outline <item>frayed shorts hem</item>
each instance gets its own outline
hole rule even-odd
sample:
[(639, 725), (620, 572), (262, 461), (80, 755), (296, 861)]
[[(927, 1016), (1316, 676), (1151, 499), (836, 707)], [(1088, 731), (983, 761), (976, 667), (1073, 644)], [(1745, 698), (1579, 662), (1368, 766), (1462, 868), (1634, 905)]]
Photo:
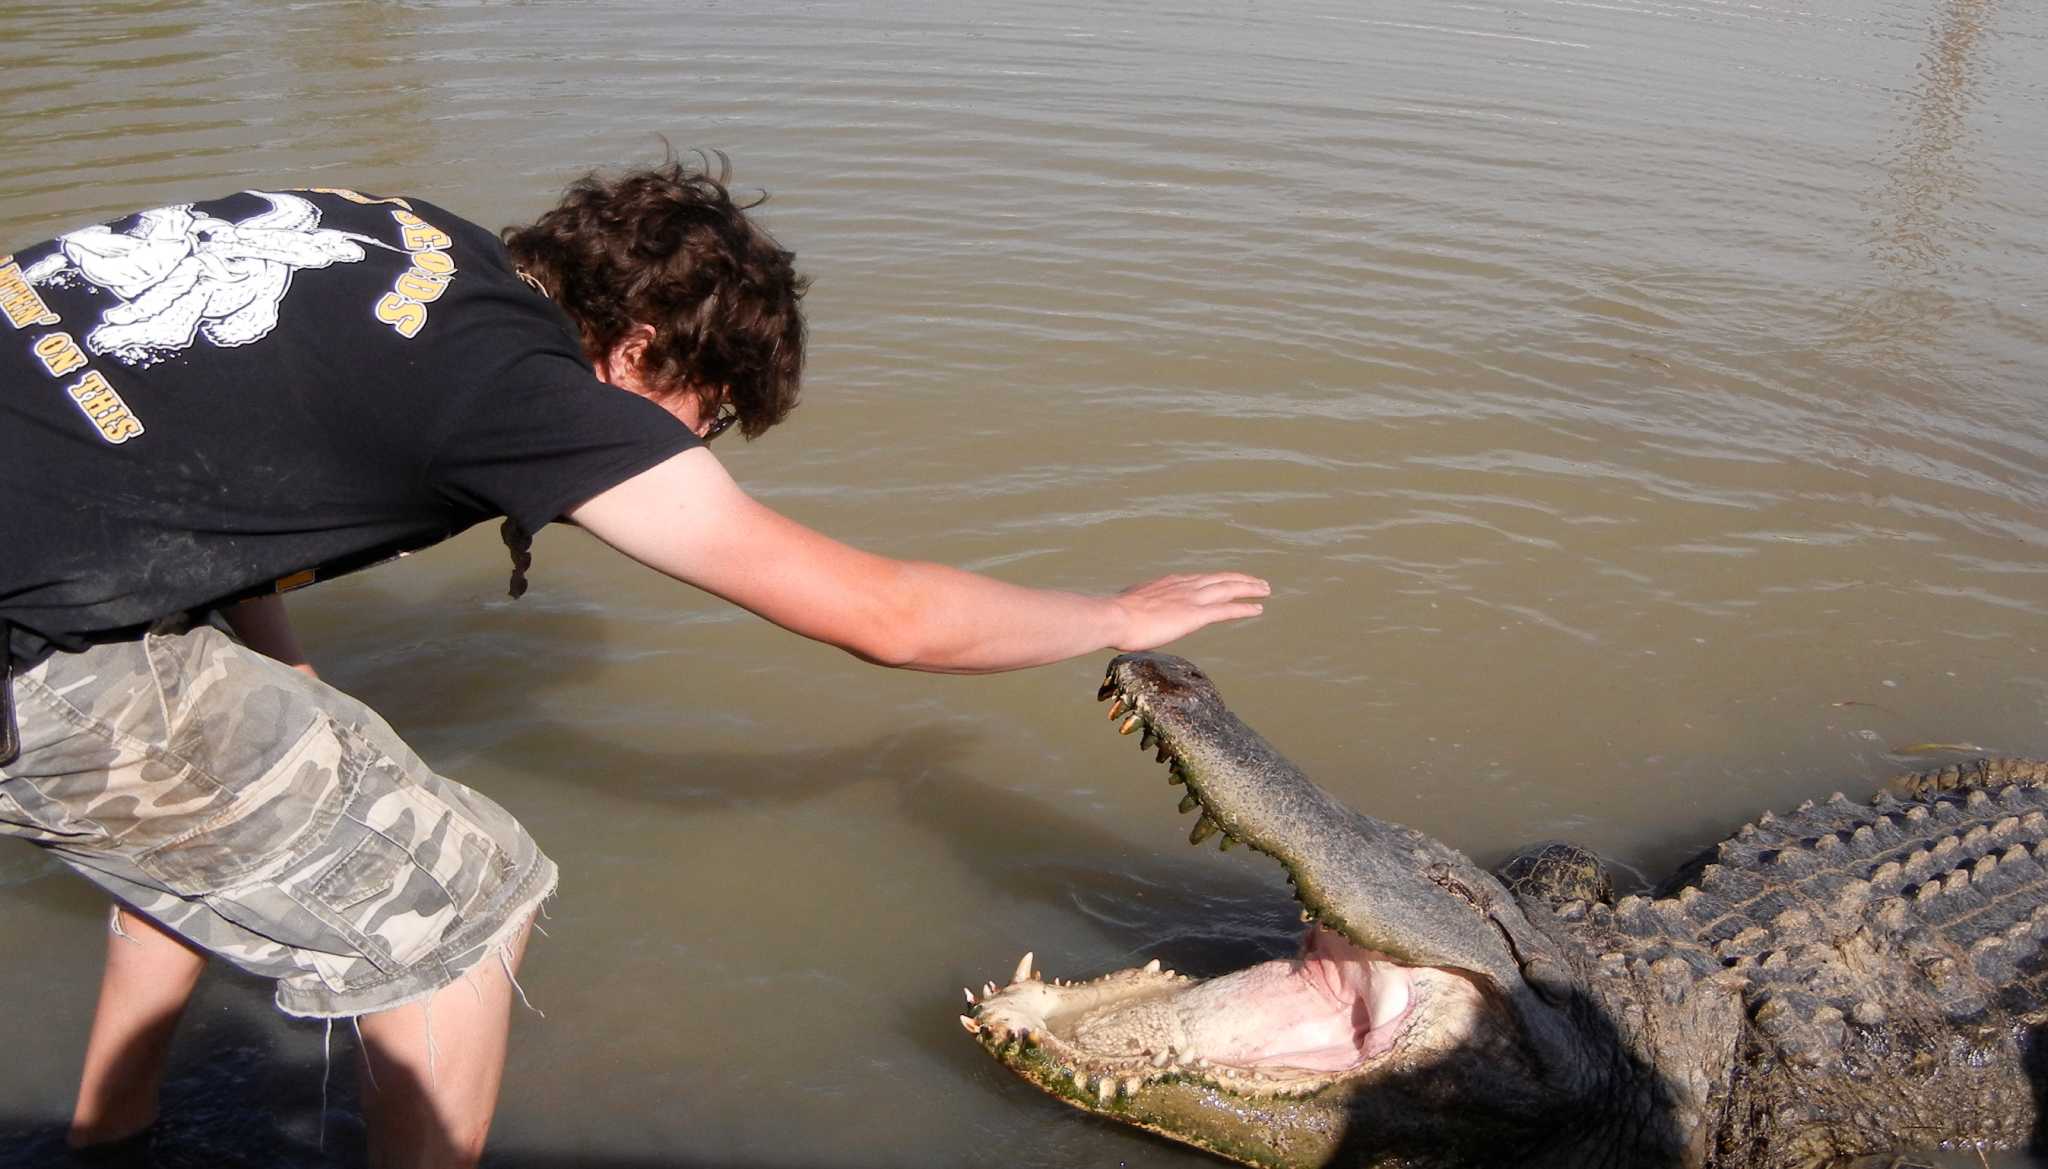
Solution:
[(510, 884), (503, 913), (494, 913), (406, 969), (379, 983), (340, 990), (278, 982), (273, 1001), (278, 1010), (288, 1016), (315, 1019), (348, 1018), (392, 1010), (428, 999), (487, 961), (507, 952), (534, 920), (546, 900), (557, 890), (557, 867), (544, 855), (537, 855), (519, 880)]

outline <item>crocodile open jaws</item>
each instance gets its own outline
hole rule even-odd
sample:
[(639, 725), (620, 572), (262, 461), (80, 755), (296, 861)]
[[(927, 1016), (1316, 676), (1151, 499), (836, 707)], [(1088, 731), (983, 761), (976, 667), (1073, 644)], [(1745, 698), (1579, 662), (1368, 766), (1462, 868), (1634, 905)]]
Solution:
[(1100, 692), (1125, 734), (1142, 732), (1199, 818), (1190, 839), (1242, 843), (1280, 862), (1311, 926), (1296, 956), (1203, 981), (1150, 965), (1077, 982), (1043, 979), (1028, 954), (1006, 986), (985, 985), (962, 1024), (1008, 1067), (1066, 1102), (1254, 1166), (1549, 1167), (1816, 1169), (1916, 1147), (2017, 1145), (2035, 1139), (2048, 1061), (2041, 1028), (2048, 1017), (2048, 763), (1992, 759), (1897, 781), (1868, 804), (1836, 797), (1749, 825), (1681, 872), (1662, 896), (1609, 902), (1564, 866), (1525, 868), (1506, 883), (1428, 836), (1345, 809), (1227, 710), (1213, 684), (1190, 662), (1157, 653), (1117, 657)]

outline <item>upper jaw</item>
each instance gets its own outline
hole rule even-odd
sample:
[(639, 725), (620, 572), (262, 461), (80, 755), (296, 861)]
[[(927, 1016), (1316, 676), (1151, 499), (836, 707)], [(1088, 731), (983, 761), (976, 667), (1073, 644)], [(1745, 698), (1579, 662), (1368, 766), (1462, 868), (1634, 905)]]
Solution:
[[(1096, 698), (1109, 704), (1108, 717), (1123, 735), (1140, 734), (1140, 748), (1155, 750), (1155, 760), (1168, 766), (1169, 783), (1187, 788), (1181, 802), (1181, 812), (1199, 811), (1188, 841), (1194, 845), (1218, 834), (1223, 850), (1242, 843), (1273, 856), (1288, 868), (1290, 884), (1296, 881), (1293, 864), (1266, 829), (1273, 827), (1252, 800), (1231, 799), (1223, 784), (1233, 773), (1258, 773), (1290, 764), (1230, 712), (1208, 677), (1185, 659), (1154, 652), (1122, 654), (1112, 661)], [(1296, 897), (1304, 902), (1304, 921), (1312, 920), (1318, 909), (1297, 889)], [(1342, 812), (1332, 801), (1327, 811)]]
[(1180, 809), (1200, 812), (1189, 842), (1220, 834), (1224, 849), (1239, 842), (1278, 860), (1286, 870), (1305, 921), (1319, 920), (1361, 948), (1387, 955), (1404, 965), (1463, 969), (1510, 992), (1523, 980), (1517, 946), (1542, 948), (1512, 897), (1493, 878), (1453, 849), (1419, 832), (1354, 812), (1331, 797), (1229, 710), (1206, 675), (1183, 659), (1155, 652), (1114, 658), (1098, 695), (1123, 734), (1139, 733), (1169, 768), (1169, 782), (1187, 788)]

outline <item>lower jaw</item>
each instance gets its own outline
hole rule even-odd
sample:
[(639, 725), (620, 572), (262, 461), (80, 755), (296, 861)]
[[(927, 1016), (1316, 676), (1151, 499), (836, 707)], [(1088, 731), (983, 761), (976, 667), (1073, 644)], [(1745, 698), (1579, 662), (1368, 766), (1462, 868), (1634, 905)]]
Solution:
[[(1263, 1043), (1204, 1040), (1196, 1023), (1196, 1035), (1127, 1044), (1121, 1049), (1090, 1048), (1075, 1032), (1076, 1026), (1085, 1031), (1107, 1019), (1114, 1028), (1120, 1005), (1110, 1004), (1076, 1021), (1017, 1020), (979, 1036), (998, 1057), (1036, 1080), (1057, 1080), (1048, 1090), (1098, 1103), (1142, 1094), (1162, 1084), (1188, 1084), (1249, 1097), (1304, 1097), (1340, 1084), (1365, 1071), (1390, 1048), (1409, 1019), (1407, 1013), (1366, 1037), (1363, 1046), (1353, 1041), (1316, 1043), (1313, 1031)], [(1199, 994), (1206, 986), (1227, 981), (1220, 979), (1211, 984), (1195, 984), (1188, 993)], [(1232, 977), (1254, 975), (1256, 968)]]
[[(1294, 1094), (1241, 1094), (1230, 1082), (1176, 1074), (1128, 1089), (1120, 1085), (1106, 1095), (1094, 1085), (1078, 1087), (1057, 1057), (1039, 1049), (1003, 1057), (1013, 1070), (1045, 1092), (1076, 1108), (1121, 1121), (1245, 1164), (1275, 1169), (1302, 1169), (1329, 1164), (1341, 1148), (1350, 1123), (1346, 1093), (1305, 1086)], [(1342, 1088), (1342, 1081), (1330, 1080), (1322, 1088)]]
[(1143, 1050), (1149, 1059), (1165, 1053), (1172, 1062), (1216, 1069), (1219, 1074), (1275, 1078), (1293, 1085), (1316, 1075), (1336, 1080), (1359, 1071), (1389, 1050), (1411, 1020), (1414, 987), (1408, 970), (1358, 950), (1341, 962), (1312, 953), (1301, 959), (1271, 961), (1187, 986), (1162, 999), (1137, 995), (1128, 1003), (1107, 1003), (1085, 1011), (1054, 1030), (1078, 1058), (1105, 1065), (1116, 1062), (1115, 1051)]
[(1032, 1053), (1030, 1079), (1059, 1081), (1046, 1089), (1096, 1105), (1168, 1083), (1194, 1084), (1246, 1097), (1305, 1097), (1368, 1074), (1417, 1022), (1419, 1005), (1430, 998), (1426, 968), (1408, 968), (1322, 929), (1310, 930), (1298, 957), (1268, 962), (1202, 981), (1162, 970), (1158, 962), (1075, 984), (1042, 981), (1027, 955), (1012, 982), (999, 990), (991, 985), (964, 1023), (998, 1058), (1025, 1073), (1017, 1056)]

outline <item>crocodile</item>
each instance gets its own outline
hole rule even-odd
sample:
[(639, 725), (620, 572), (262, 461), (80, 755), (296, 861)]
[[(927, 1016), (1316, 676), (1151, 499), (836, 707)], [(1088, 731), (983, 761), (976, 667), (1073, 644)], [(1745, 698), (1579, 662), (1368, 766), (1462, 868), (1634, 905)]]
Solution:
[(2048, 1069), (2048, 762), (1990, 758), (1891, 781), (1864, 802), (1840, 794), (1747, 824), (1648, 895), (1611, 897), (1589, 854), (1546, 850), (1505, 882), (1431, 836), (1346, 809), (1228, 710), (1211, 680), (1186, 660), (1151, 652), (1116, 657), (1100, 692), (1120, 729), (1154, 750), (1197, 820), (1189, 841), (1245, 845), (1281, 863), (1309, 927), (1298, 955), (1201, 980), (1152, 963), (1086, 980), (1045, 979), (1028, 953), (1006, 985), (985, 984), (961, 1024), (1004, 1065), (1062, 1101), (1246, 1164), (1281, 1169), (1331, 1165), (1445, 1169), (1494, 1166), (1797, 1169), (1889, 1163), (1902, 1150), (2020, 1147), (2041, 1137)]

